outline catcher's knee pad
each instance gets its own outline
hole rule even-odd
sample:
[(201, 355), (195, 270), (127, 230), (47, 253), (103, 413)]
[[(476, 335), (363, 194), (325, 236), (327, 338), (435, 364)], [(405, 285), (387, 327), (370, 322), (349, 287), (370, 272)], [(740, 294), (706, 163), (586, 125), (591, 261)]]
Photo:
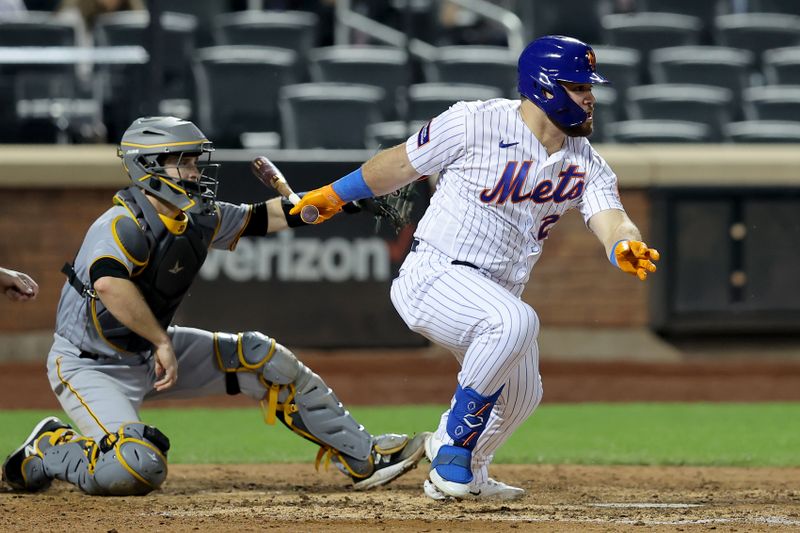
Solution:
[(48, 476), (72, 483), (88, 494), (99, 495), (144, 495), (159, 487), (167, 476), (166, 454), (169, 448), (169, 440), (158, 429), (138, 422), (124, 424), (116, 433), (108, 434), (98, 442), (73, 433), (66, 439), (53, 443), (42, 452), (45, 472)]
[(167, 475), (167, 462), (166, 455), (169, 449), (169, 440), (161, 431), (154, 427), (136, 422), (123, 425), (116, 433), (107, 435), (99, 443), (101, 453), (94, 465), (94, 480), (103, 493), (111, 495), (144, 495), (160, 487)]
[(215, 334), (215, 348), (220, 368), (226, 372), (256, 372), (267, 392), (263, 402), (266, 423), (273, 424), (277, 417), (293, 431), (322, 446), (331, 448), (360, 460), (369, 459), (372, 446), (372, 437), (363, 427), (357, 423), (322, 379), (297, 359), (292, 352), (269, 337), (258, 332), (247, 332), (236, 335), (219, 333)]

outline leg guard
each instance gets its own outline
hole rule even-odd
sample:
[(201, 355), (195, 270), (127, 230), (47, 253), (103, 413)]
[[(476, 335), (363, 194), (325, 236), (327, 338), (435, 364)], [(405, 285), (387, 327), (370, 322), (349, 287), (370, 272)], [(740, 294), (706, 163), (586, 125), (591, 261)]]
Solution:
[(485, 428), (494, 405), (502, 392), (502, 388), (490, 396), (483, 396), (469, 387), (463, 388), (458, 384), (455, 396), (455, 400), (450, 412), (447, 423), (447, 433), (453, 440), (453, 445), (442, 445), (432, 463), (430, 475), (431, 481), (446, 494), (457, 497), (465, 497), (469, 491), (468, 487), (473, 478), (471, 467), (472, 451), (475, 447), (479, 437)]
[[(347, 464), (358, 470), (369, 467), (373, 441), (371, 435), (355, 421), (324, 381), (296, 358), (292, 352), (269, 337), (258, 332), (247, 332), (236, 335), (221, 333), (215, 334), (215, 351), (220, 368), (225, 372), (255, 372), (267, 392), (262, 402), (266, 423), (274, 424), (276, 416), (293, 431), (307, 439), (322, 446), (324, 451), (331, 450)], [(356, 464), (364, 461), (364, 466)]]
[(169, 440), (158, 429), (138, 422), (124, 424), (116, 433), (107, 435), (98, 443), (91, 439), (79, 436), (71, 430), (63, 430), (43, 435), (37, 443), (46, 476), (66, 481), (75, 485), (88, 494), (97, 495), (144, 495), (161, 486), (167, 474), (166, 454), (169, 448)]

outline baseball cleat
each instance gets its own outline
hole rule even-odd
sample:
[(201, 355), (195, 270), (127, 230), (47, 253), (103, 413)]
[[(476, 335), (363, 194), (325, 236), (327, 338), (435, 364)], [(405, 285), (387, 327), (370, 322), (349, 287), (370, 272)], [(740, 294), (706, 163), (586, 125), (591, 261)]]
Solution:
[[(425, 443), (431, 433), (423, 432), (410, 439), (406, 436), (404, 441), (399, 444), (392, 442), (393, 446), (384, 448), (382, 446), (384, 438), (389, 436), (380, 436), (376, 438), (376, 442), (373, 446), (372, 457), (374, 468), (372, 474), (365, 478), (353, 478), (355, 490), (365, 490), (387, 484), (403, 474), (415, 468), (425, 453)], [(390, 435), (395, 439), (399, 435)], [(392, 441), (388, 439), (387, 444)]]
[[(43, 475), (39, 448), (37, 442), (40, 437), (46, 433), (55, 431), (62, 428), (69, 429), (69, 426), (56, 417), (47, 417), (38, 423), (24, 442), (13, 452), (8, 456), (2, 466), (2, 479), (16, 490), (38, 491), (48, 487), (51, 481)], [(39, 480), (38, 484), (33, 482)]]
[[(512, 486), (502, 482), (490, 478), (484, 483), (478, 484), (474, 483), (470, 484), (469, 492), (466, 496), (457, 499), (478, 500), (512, 501), (520, 499), (525, 495), (525, 490), (521, 488)], [(424, 492), (426, 496), (434, 500), (443, 500), (456, 497), (450, 496), (439, 490), (435, 484), (430, 480), (425, 480), (423, 487)]]

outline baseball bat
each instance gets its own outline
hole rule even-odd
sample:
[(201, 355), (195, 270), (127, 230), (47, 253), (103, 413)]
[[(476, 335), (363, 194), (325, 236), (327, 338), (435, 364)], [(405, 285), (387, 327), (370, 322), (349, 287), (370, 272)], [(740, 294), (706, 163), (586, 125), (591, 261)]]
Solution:
[[(251, 163), (251, 169), (253, 173), (264, 185), (272, 187), (282, 196), (290, 201), (293, 205), (297, 205), (301, 200), (299, 196), (292, 190), (285, 178), (275, 165), (267, 158), (263, 156), (258, 156)], [(301, 209), (300, 216), (301, 220), (307, 224), (313, 224), (319, 216), (319, 211), (317, 207), (313, 205), (306, 205)]]

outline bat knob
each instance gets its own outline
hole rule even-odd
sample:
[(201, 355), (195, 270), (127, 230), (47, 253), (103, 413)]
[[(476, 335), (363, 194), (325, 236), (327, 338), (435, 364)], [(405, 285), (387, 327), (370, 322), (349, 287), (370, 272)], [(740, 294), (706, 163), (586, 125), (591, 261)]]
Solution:
[(317, 207), (313, 205), (305, 205), (301, 210), (300, 217), (303, 222), (307, 224), (314, 224), (319, 216), (319, 211)]

